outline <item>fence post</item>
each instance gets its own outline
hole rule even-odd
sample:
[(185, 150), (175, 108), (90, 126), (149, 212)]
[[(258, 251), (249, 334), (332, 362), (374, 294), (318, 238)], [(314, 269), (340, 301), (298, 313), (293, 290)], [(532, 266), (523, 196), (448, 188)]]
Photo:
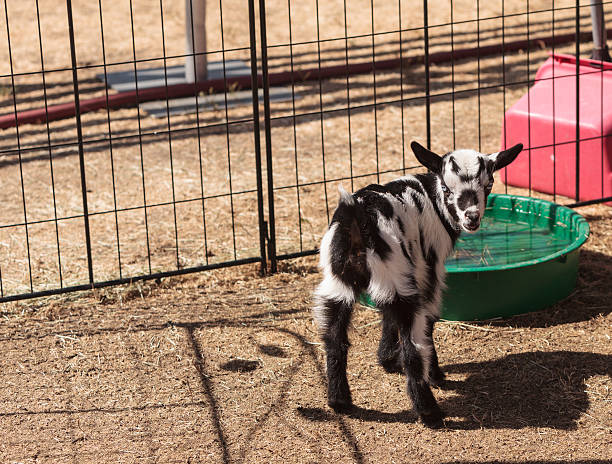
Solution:
[(268, 212), (269, 230), (268, 253), (270, 261), (270, 270), (273, 274), (277, 269), (275, 233), (274, 196), (273, 169), (271, 139), (271, 124), (270, 103), (268, 69), (267, 46), (266, 19), (265, 0), (259, 0), (260, 32), (262, 59), (261, 57), (263, 94), (264, 100), (264, 125), (266, 148), (267, 181), (268, 199)]
[(78, 81), (77, 66), (74, 33), (71, 0), (66, 0), (68, 20), (72, 71), (76, 126), (77, 130), (78, 147), (83, 207), (85, 233), (87, 254), (87, 259), (89, 278), (89, 283), (94, 284), (91, 247), (89, 220), (87, 197), (86, 177), (84, 160), (83, 143)]
[(256, 38), (256, 24), (254, 0), (248, 0), (249, 16), (250, 50), (251, 80), (253, 115), (253, 124), (254, 146), (256, 166), (256, 175), (257, 195), (259, 226), (260, 251), (261, 261), (261, 274), (265, 274), (267, 268), (266, 249), (267, 226), (264, 216), (263, 181), (261, 158), (260, 125), (259, 115), (258, 72)]

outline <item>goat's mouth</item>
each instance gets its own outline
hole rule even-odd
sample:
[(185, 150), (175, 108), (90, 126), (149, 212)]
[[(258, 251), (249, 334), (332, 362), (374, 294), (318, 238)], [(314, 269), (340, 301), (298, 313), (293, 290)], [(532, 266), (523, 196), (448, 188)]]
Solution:
[(470, 233), (473, 233), (477, 231), (480, 227), (480, 221), (476, 222), (478, 223), (463, 223), (462, 226), (464, 230)]

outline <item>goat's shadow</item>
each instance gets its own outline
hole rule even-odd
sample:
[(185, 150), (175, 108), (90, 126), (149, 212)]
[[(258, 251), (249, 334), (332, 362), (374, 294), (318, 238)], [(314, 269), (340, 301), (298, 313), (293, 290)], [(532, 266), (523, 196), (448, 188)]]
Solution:
[(457, 394), (440, 404), (449, 417), (446, 422), (447, 427), (461, 429), (545, 427), (568, 430), (576, 429), (579, 418), (590, 408), (586, 384), (589, 378), (600, 375), (612, 377), (612, 356), (597, 353), (562, 351), (544, 352), (538, 351), (510, 355), (496, 360), (443, 366), (443, 370), (449, 374), (468, 374), (467, 379), (448, 383)]
[[(578, 420), (589, 408), (590, 402), (586, 392), (588, 379), (600, 375), (612, 377), (612, 356), (594, 353), (565, 351), (543, 352), (538, 351), (510, 355), (491, 361), (446, 365), (441, 368), (452, 377), (456, 374), (467, 374), (466, 380), (447, 380), (443, 385), (444, 390), (452, 390), (455, 394), (440, 403), (447, 416), (445, 427), (452, 429), (472, 430), (484, 428), (499, 429), (519, 429), (527, 427), (544, 427), (566, 430), (576, 429)], [(356, 405), (349, 416), (365, 421), (388, 423), (407, 423), (416, 421), (416, 416), (410, 411), (392, 414), (363, 408)], [(317, 422), (330, 420), (335, 413), (321, 408), (299, 408), (298, 413), (306, 419)]]

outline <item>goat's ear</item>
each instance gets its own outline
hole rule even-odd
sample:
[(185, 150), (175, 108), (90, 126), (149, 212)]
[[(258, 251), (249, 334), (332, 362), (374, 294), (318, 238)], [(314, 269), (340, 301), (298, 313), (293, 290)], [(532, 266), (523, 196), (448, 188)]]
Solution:
[(442, 157), (420, 145), (420, 144), (414, 141), (411, 144), (412, 151), (413, 151), (417, 159), (422, 165), (426, 167), (431, 171), (437, 174), (441, 174), (442, 166)]
[(523, 149), (523, 145), (520, 143), (506, 150), (495, 153), (488, 156), (494, 162), (493, 170), (496, 171), (505, 167), (515, 160), (516, 158)]

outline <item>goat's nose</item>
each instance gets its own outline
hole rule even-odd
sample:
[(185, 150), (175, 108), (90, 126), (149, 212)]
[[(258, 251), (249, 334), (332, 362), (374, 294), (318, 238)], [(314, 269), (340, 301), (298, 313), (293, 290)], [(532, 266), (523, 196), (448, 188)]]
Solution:
[(468, 219), (472, 222), (477, 222), (480, 218), (480, 213), (477, 211), (470, 210), (465, 212), (465, 214), (467, 218)]

